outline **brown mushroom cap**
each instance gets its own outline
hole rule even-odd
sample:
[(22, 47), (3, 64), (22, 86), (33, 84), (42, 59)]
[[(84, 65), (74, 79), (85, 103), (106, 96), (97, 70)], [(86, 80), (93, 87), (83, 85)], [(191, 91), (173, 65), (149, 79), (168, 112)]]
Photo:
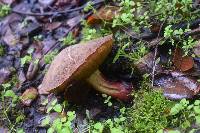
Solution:
[(112, 35), (109, 35), (104, 37), (89, 41), (90, 42), (81, 43), (74, 45), (68, 47), (62, 50), (54, 59), (48, 71), (45, 76), (39, 89), (40, 94), (47, 94), (50, 92), (60, 92), (67, 88), (70, 84), (80, 80), (85, 79), (91, 75), (94, 71), (98, 69), (99, 65), (102, 64), (102, 63), (110, 52), (111, 51), (113, 42)]

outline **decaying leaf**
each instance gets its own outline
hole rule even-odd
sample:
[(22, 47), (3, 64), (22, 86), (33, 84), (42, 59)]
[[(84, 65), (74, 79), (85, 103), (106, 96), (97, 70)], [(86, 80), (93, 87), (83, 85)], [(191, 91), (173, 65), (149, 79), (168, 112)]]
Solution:
[(173, 62), (176, 68), (177, 69), (183, 72), (184, 72), (193, 68), (194, 64), (194, 61), (192, 57), (188, 56), (183, 56), (183, 53), (181, 49), (180, 48), (176, 48), (174, 53)]
[(156, 77), (155, 84), (157, 86), (161, 87), (163, 91), (165, 97), (167, 97), (169, 99), (175, 100), (179, 99), (188, 98), (192, 98), (198, 94), (200, 90), (200, 84), (194, 79), (188, 76), (187, 76), (180, 72), (174, 71), (167, 74), (165, 75), (161, 74), (160, 76)]
[(107, 56), (110, 51), (111, 51), (113, 39), (112, 40), (112, 35), (108, 35), (108, 36), (89, 41), (90, 42), (82, 43), (70, 46), (61, 51), (54, 59), (47, 73), (44, 78), (39, 91), (41, 95), (42, 94), (46, 94), (50, 92), (60, 92), (64, 90), (68, 86), (72, 83), (79, 81), (88, 77), (95, 71), (104, 60)]
[(119, 15), (119, 7), (113, 6), (105, 6), (101, 8), (97, 11), (97, 12), (88, 18), (87, 22), (90, 24), (94, 24), (100, 21), (101, 20), (107, 21), (111, 21), (116, 15)]
[(36, 89), (32, 87), (31, 87), (25, 91), (22, 95), (21, 97), (22, 103), (26, 106), (30, 106), (31, 103), (38, 95), (37, 89)]

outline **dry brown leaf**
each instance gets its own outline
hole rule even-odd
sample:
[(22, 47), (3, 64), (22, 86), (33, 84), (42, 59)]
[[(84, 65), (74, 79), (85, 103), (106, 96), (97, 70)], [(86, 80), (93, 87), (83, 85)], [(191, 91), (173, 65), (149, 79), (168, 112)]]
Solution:
[(60, 92), (64, 90), (68, 86), (72, 83), (82, 80), (90, 76), (99, 66), (104, 60), (110, 52), (112, 47), (112, 41), (113, 43), (112, 35), (107, 35), (109, 36), (99, 38), (91, 41), (70, 46), (61, 51), (54, 59), (47, 73), (44, 78), (40, 88), (39, 90), (41, 95), (46, 93), (46, 94), (50, 92)]
[(50, 31), (52, 31), (56, 29), (61, 26), (62, 23), (60, 22), (51, 22), (53, 23), (48, 23), (44, 25), (45, 30)]
[(194, 62), (193, 58), (189, 56), (183, 56), (183, 53), (181, 49), (180, 48), (176, 48), (174, 53), (173, 62), (176, 68), (177, 69), (183, 72), (187, 71), (193, 68)]

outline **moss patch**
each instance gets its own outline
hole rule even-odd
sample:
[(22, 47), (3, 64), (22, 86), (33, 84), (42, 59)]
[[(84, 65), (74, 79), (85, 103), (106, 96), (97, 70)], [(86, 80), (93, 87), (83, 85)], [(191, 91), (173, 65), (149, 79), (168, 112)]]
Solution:
[(0, 57), (4, 55), (5, 53), (4, 47), (0, 45)]
[(146, 90), (141, 90), (135, 94), (134, 106), (128, 109), (128, 114), (129, 118), (127, 122), (128, 127), (132, 130), (130, 131), (141, 132), (145, 132), (149, 133), (158, 131), (159, 129), (163, 129), (167, 127), (168, 127), (168, 121), (167, 117), (171, 108), (174, 104), (173, 102), (166, 99), (165, 98), (162, 94), (161, 92)]

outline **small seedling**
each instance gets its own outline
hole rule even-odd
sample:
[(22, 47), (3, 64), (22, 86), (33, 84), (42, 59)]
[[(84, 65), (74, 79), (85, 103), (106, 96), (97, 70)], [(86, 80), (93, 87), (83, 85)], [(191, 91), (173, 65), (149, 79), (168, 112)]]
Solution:
[(11, 9), (9, 5), (2, 5), (4, 4), (0, 5), (0, 18), (4, 17), (10, 13)]
[(63, 45), (67, 45), (66, 46), (74, 44), (76, 41), (71, 32), (68, 34), (68, 35), (60, 40), (63, 44)]

